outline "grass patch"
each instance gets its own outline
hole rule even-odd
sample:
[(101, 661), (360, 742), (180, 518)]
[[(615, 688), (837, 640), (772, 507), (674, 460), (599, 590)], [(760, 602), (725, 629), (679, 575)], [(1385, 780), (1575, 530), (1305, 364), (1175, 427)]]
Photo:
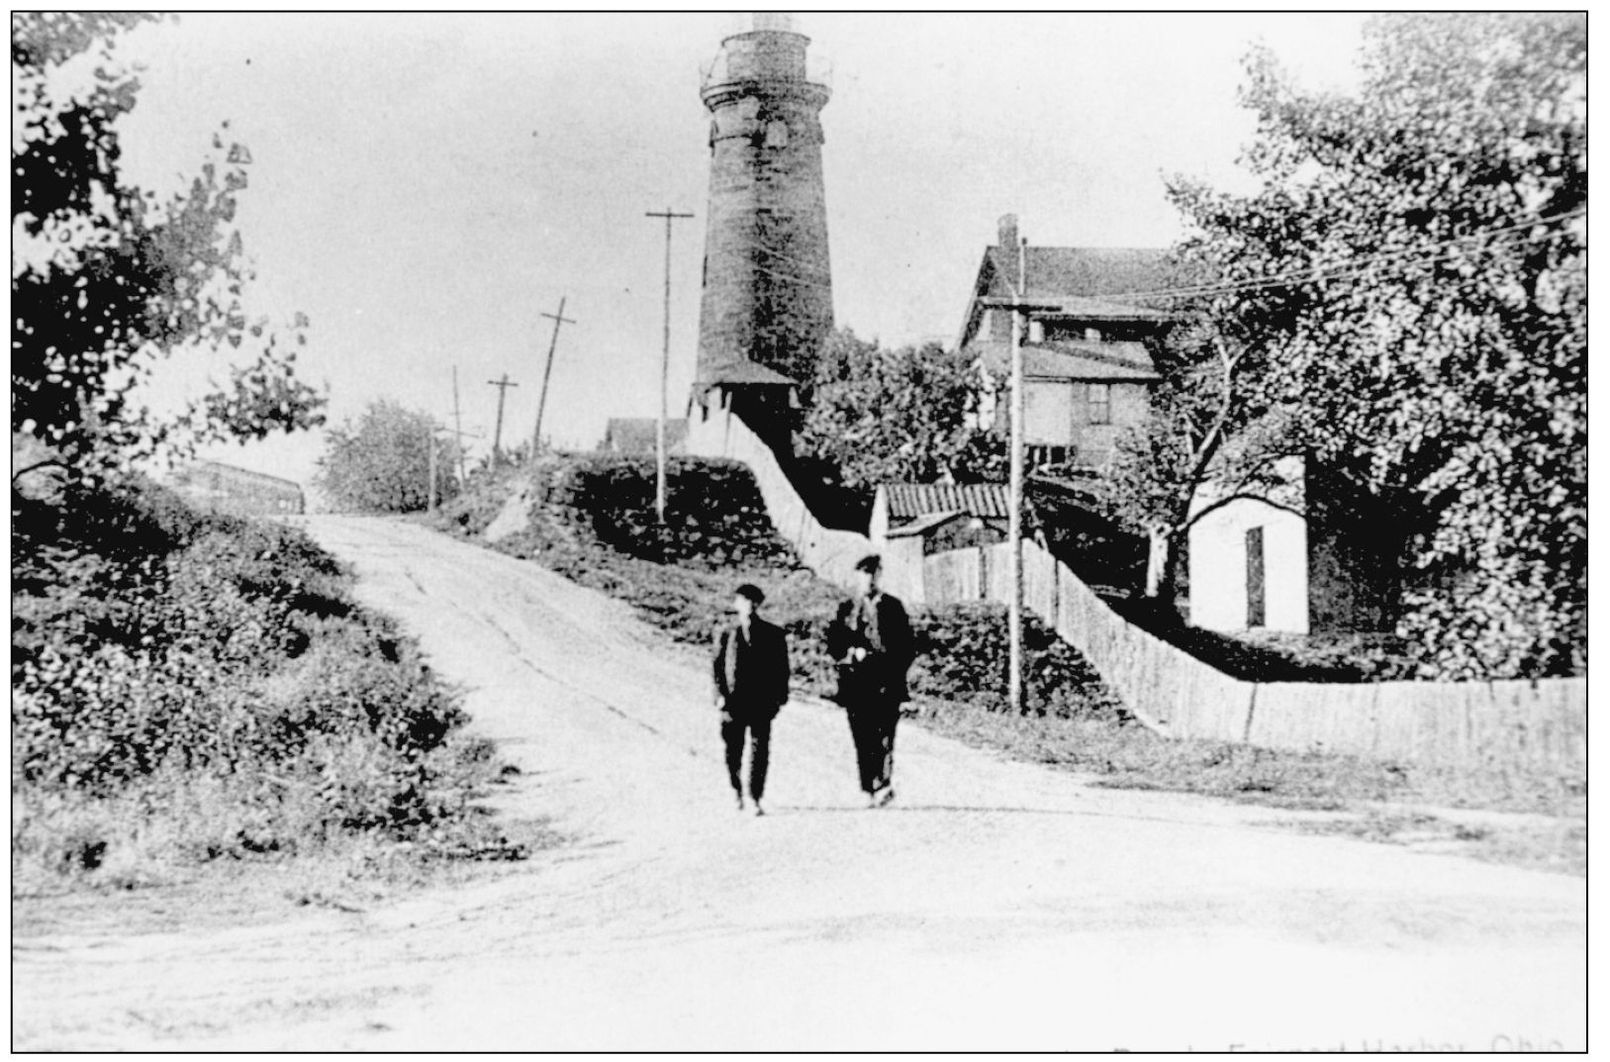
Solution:
[(70, 888), (133, 890), (182, 879), (201, 866), (341, 856), (374, 844), (422, 862), (519, 858), (526, 849), (503, 835), (477, 805), (501, 769), (488, 742), (465, 737), (458, 693), (435, 678), (410, 639), (351, 600), (340, 566), (301, 532), (283, 525), (195, 513), (169, 492), (139, 480), (40, 498), (13, 493), (12, 852), (14, 895), (44, 895)]

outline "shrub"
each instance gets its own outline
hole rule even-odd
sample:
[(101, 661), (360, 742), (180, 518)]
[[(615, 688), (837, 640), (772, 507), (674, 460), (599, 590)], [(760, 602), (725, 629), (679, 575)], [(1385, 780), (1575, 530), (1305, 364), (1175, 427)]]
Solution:
[[(913, 694), (941, 700), (969, 701), (994, 712), (1007, 709), (1009, 653), (1008, 620), (1005, 607), (991, 602), (915, 611), (912, 621), (920, 654), (910, 676)], [(1116, 717), (1122, 714), (1120, 703), (1080, 654), (1031, 614), (1025, 614), (1023, 628), (1025, 709), (1036, 714), (1068, 718), (1090, 716)]]
[[(466, 718), (455, 693), (434, 678), (411, 641), (349, 600), (339, 565), (294, 527), (189, 513), (168, 492), (137, 483), (71, 498), (71, 507), (13, 499), (15, 580), (13, 603), (13, 792), (26, 823), (13, 837), (13, 856), (57, 872), (136, 863), (149, 850), (180, 861), (303, 851), (343, 834), (370, 833), (470, 853), (499, 848), (499, 841), (475, 815), (471, 797), (496, 771), (484, 748), (457, 735)], [(131, 814), (149, 823), (136, 829), (123, 820)]]

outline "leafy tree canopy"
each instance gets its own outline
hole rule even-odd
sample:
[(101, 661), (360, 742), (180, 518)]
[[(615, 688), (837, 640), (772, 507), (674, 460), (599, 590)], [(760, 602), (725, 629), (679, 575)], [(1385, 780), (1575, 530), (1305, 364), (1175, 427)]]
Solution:
[(359, 418), (326, 430), (326, 452), (319, 458), (315, 484), (325, 493), (331, 505), (341, 511), (398, 513), (425, 510), (429, 504), (432, 468), (431, 445), (436, 447), (436, 490), (442, 500), (457, 494), (458, 486), (450, 471), (457, 460), (457, 448), (452, 442), (435, 438), (442, 427), (429, 415), (384, 399), (373, 402)]
[(882, 482), (999, 481), (1006, 476), (1005, 440), (978, 425), (982, 377), (970, 356), (944, 351), (935, 344), (889, 351), (842, 328), (826, 339), (815, 371), (810, 408), (796, 440), (796, 451), (837, 468), (843, 486), (870, 491)]
[(1586, 20), (1582, 15), (1430, 14), (1377, 17), (1367, 29), (1361, 90), (1355, 95), (1312, 94), (1296, 89), (1266, 50), (1251, 54), (1243, 100), (1257, 115), (1257, 137), (1243, 159), (1263, 185), (1245, 197), (1179, 181), (1171, 193), (1193, 228), (1180, 253), (1214, 270), (1220, 282), (1196, 301), (1230, 348), (1255, 351), (1262, 404), (1283, 409), (1300, 440), (1325, 468), (1407, 518), (1403, 559), (1429, 579), (1406, 596), (1402, 631), (1423, 644), (1429, 672), (1449, 676), (1538, 674), (1583, 667), (1586, 591)]
[[(135, 105), (139, 83), (114, 57), (115, 38), (152, 15), (103, 13), (13, 13), (13, 322), (11, 368), (13, 427), (50, 446), (70, 472), (91, 478), (108, 467), (169, 448), (182, 451), (210, 441), (249, 439), (321, 424), (322, 396), (296, 378), (287, 336), (304, 343), (302, 316), (286, 334), (246, 315), (241, 296), (250, 276), (234, 219), (237, 193), (247, 185), (244, 147), (213, 136), (214, 159), (205, 163), (187, 191), (165, 200), (129, 186), (120, 178), (117, 118)], [(161, 359), (182, 348), (225, 348), (257, 354), (249, 363), (233, 358), (228, 383), (194, 399), (178, 414), (157, 414), (138, 397)]]

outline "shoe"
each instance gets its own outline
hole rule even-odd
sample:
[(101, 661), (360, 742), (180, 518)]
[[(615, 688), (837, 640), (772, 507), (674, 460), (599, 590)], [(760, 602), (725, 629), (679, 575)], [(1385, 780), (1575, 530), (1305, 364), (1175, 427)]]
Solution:
[(736, 806), (737, 810), (742, 811), (746, 809), (745, 801), (741, 793), (736, 795)]
[(879, 808), (886, 807), (894, 801), (895, 793), (892, 787), (885, 787), (874, 799), (874, 806)]
[(869, 809), (878, 807), (878, 795), (875, 793), (867, 793), (867, 806)]
[(754, 815), (758, 817), (766, 815), (766, 813), (762, 805), (756, 800), (754, 807)]

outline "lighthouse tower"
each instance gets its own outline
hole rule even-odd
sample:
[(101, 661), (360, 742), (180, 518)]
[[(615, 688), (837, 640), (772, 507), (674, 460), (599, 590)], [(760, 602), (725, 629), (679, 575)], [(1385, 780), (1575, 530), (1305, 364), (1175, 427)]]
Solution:
[(733, 408), (765, 436), (761, 419), (785, 411), (791, 385), (810, 379), (821, 343), (832, 326), (832, 302), (821, 149), (823, 138), (819, 114), (831, 94), (825, 78), (806, 67), (809, 38), (796, 31), (788, 14), (754, 14), (745, 30), (726, 38), (703, 79), (702, 98), (710, 113), (711, 170), (695, 396), (702, 403), (712, 391), (724, 391)]

